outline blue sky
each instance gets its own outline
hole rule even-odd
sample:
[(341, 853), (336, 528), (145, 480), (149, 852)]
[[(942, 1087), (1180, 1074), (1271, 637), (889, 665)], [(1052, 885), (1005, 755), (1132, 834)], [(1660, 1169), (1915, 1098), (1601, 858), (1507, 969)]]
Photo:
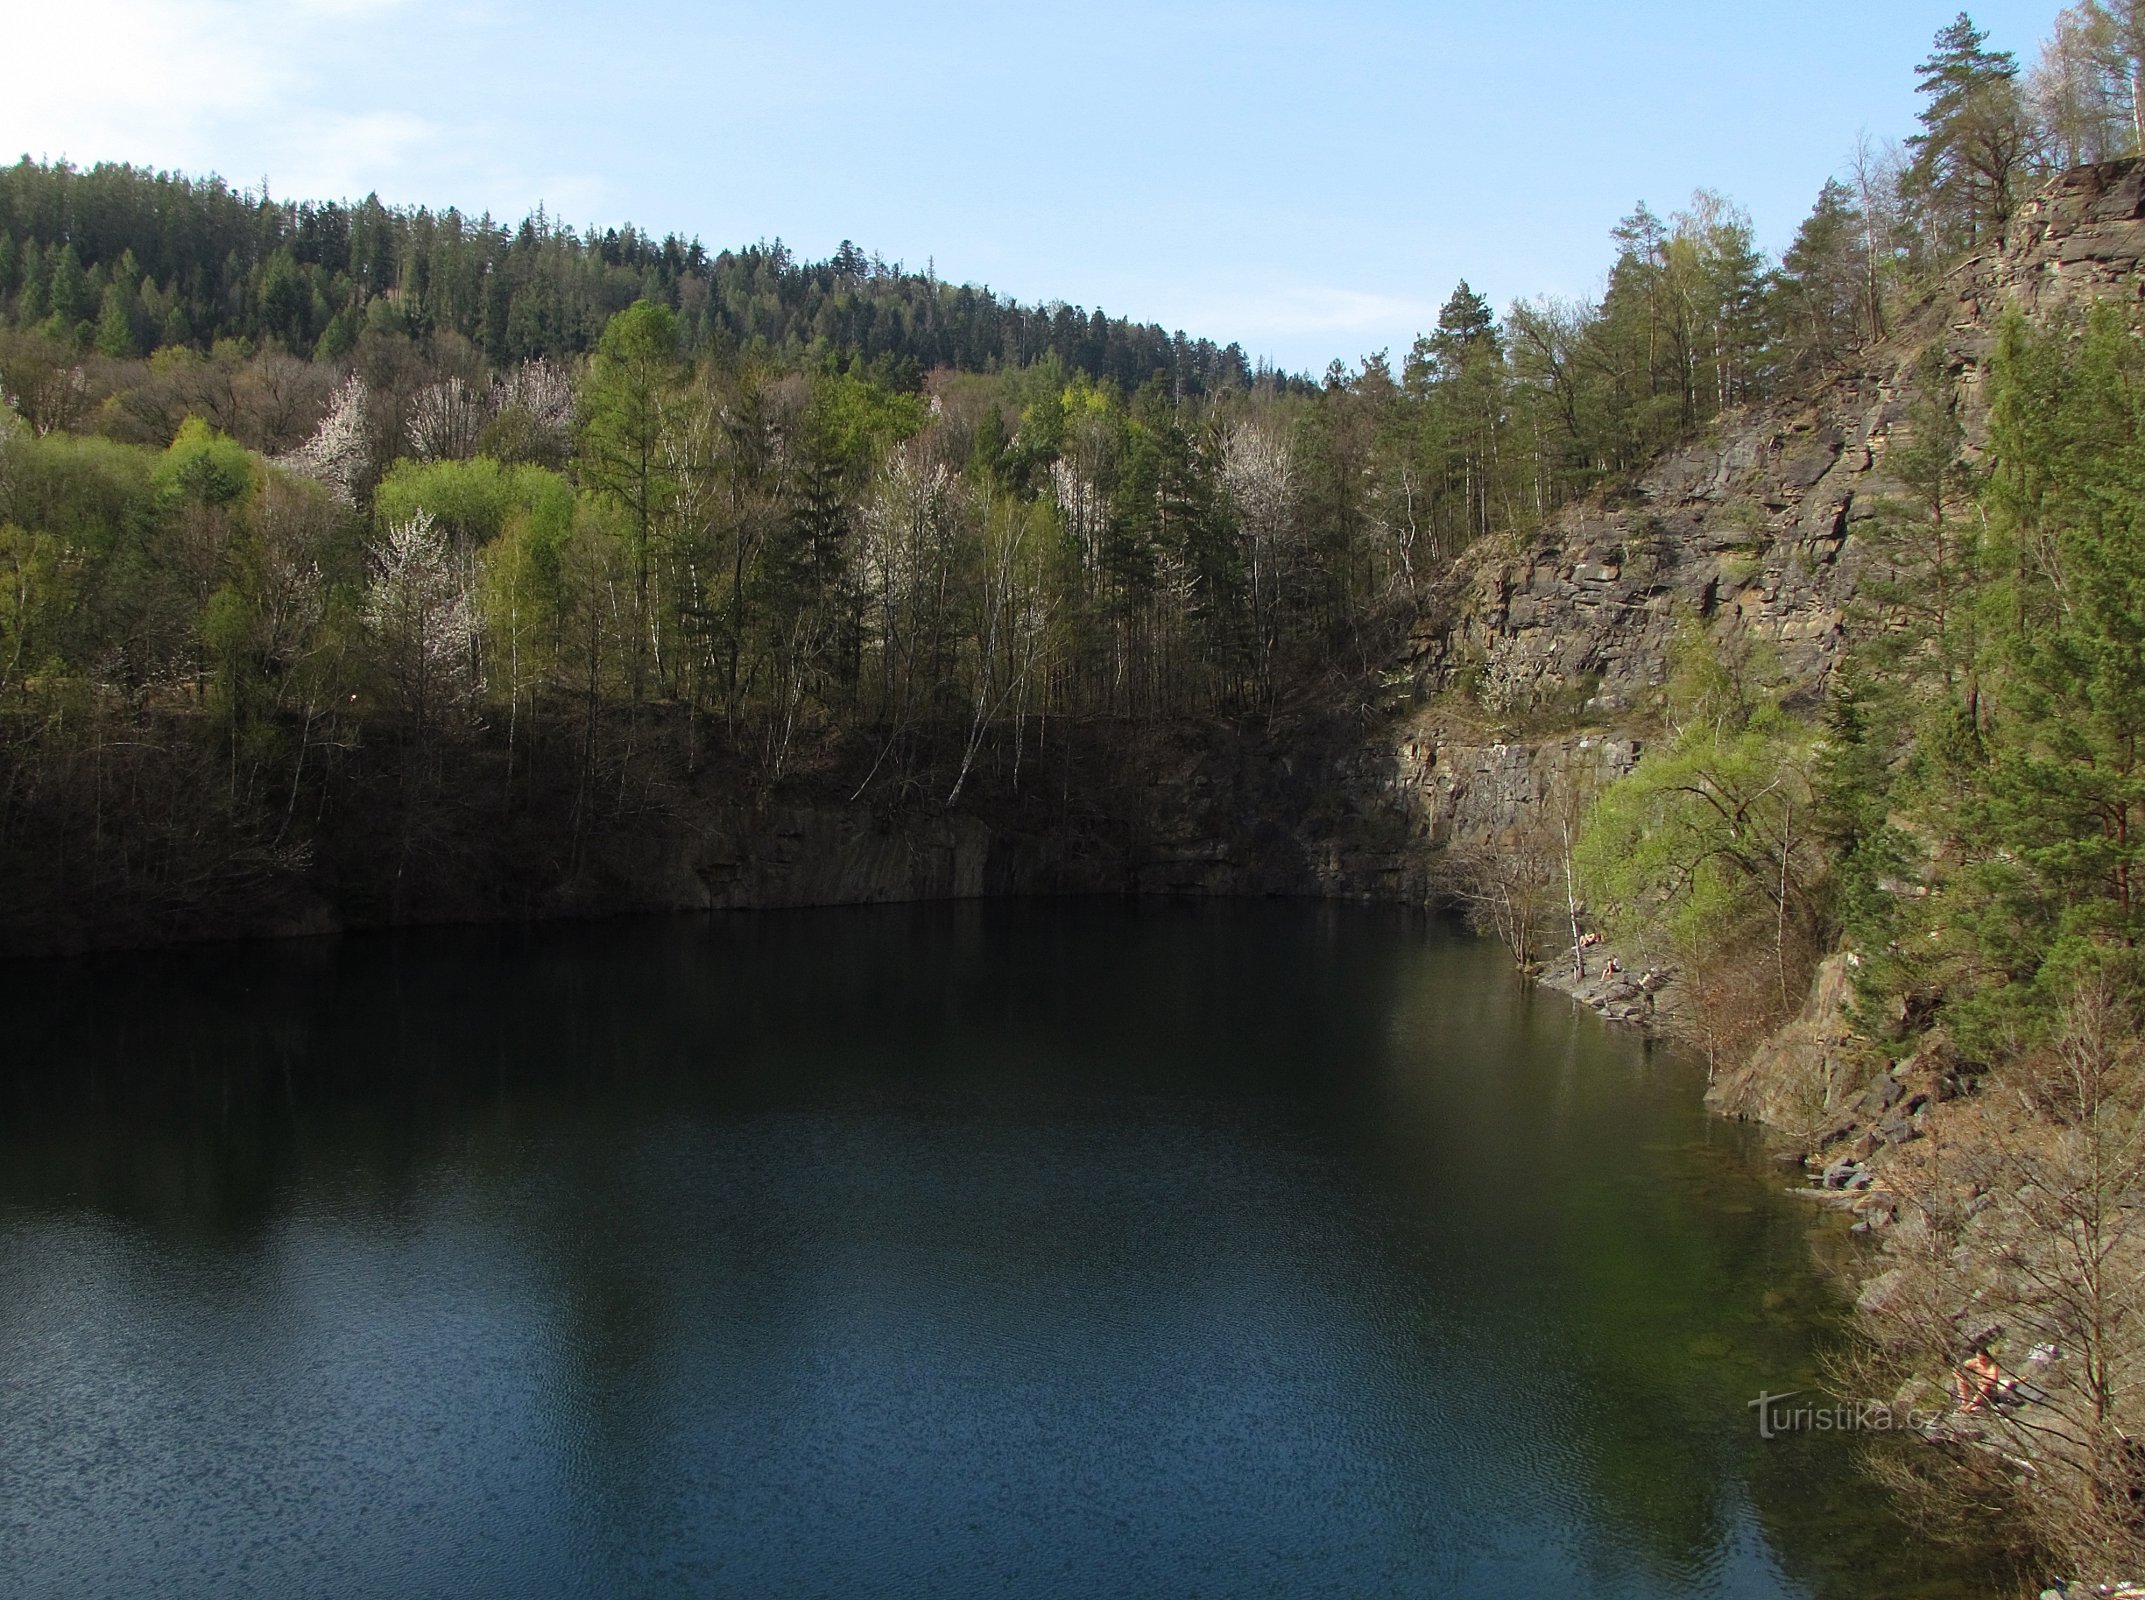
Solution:
[[(1706, 185), (1747, 206), (1765, 246), (1777, 250), (1863, 131), (1880, 140), (1913, 131), (1912, 69), (1958, 0), (1804, 0), (1799, 4), (1520, 0), (1504, 5), (1116, 3), (740, 5), (628, 0), (601, 7), (475, 0), (79, 0), (11, 18), (0, 76), (0, 151), (178, 167), (305, 197), (363, 195), (519, 216), (541, 202), (562, 219), (697, 234), (712, 247), (776, 237), (815, 257), (842, 241), (1032, 300), (1061, 298), (1228, 341), (1296, 370), (1408, 344), (1462, 275), (1494, 300), (1598, 290), (1615, 221), (1642, 197), (1665, 214)], [(1974, 19), (2028, 63), (2059, 7), (2054, 0), (1975, 5)]]

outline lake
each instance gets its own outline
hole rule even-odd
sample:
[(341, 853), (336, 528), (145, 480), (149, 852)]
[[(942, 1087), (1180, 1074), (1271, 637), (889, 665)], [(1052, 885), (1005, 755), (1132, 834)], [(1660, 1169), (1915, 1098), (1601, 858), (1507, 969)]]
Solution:
[(19, 965), (4, 981), (12, 1059), (0, 1073), (0, 1593), (16, 1596), (331, 1595), (1944, 1597), (1983, 1593), (1970, 1567), (1920, 1548), (1837, 1433), (1758, 1437), (1753, 1397), (1816, 1387), (1843, 1313), (1813, 1259), (1809, 1217), (1749, 1131), (1704, 1115), (1702, 1069), (1515, 980), (1501, 951), (1404, 912), (1313, 904), (1065, 901), (742, 914), (511, 930), (442, 930)]

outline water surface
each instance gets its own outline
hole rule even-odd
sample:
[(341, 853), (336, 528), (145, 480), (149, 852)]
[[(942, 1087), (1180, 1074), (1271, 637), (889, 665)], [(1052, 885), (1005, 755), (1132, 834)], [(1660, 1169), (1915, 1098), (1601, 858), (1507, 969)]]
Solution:
[(1512, 982), (1499, 953), (1405, 914), (1292, 904), (1155, 907), (1070, 903), (804, 912), (235, 947), (25, 969), (5, 992), (15, 1050), (0, 1097), (0, 1592), (11, 1595), (1460, 1596), (1954, 1596), (1978, 1589), (1916, 1548), (1838, 1436), (1756, 1437), (1751, 1396), (1813, 1386), (1837, 1310), (1811, 1265), (1806, 1227), (1744, 1131), (1704, 1117), (1690, 1066)]

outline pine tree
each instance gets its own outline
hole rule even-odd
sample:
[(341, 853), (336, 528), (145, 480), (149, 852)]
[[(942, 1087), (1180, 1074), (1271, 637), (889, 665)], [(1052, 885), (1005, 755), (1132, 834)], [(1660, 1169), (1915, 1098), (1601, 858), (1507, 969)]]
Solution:
[(103, 294), (95, 342), (95, 351), (104, 356), (123, 359), (140, 354), (133, 324), (132, 304), (134, 297), (117, 281), (106, 287)]
[(1987, 50), (1987, 35), (1963, 12), (1936, 34), (1931, 55), (1917, 67), (1918, 91), (1928, 101), (1918, 115), (1923, 130), (1907, 141), (1914, 155), (1901, 187), (1929, 210), (1931, 223), (1941, 243), (1976, 247), (2003, 229), (2015, 204), (2016, 190), (2028, 167), (2033, 134), (2018, 91), (2016, 62), (2011, 53)]
[(1829, 367), (1874, 336), (1862, 311), (1867, 267), (1862, 216), (1852, 190), (1836, 179), (1828, 179), (1783, 257), (1769, 292), (1768, 321), (1782, 362), (1797, 373)]
[(72, 241), (63, 245), (52, 264), (48, 294), (51, 314), (69, 331), (89, 316), (93, 307), (88, 281)]
[(49, 265), (37, 239), (33, 237), (26, 241), (21, 252), (19, 269), (21, 284), (16, 310), (18, 323), (26, 327), (42, 322), (49, 313)]

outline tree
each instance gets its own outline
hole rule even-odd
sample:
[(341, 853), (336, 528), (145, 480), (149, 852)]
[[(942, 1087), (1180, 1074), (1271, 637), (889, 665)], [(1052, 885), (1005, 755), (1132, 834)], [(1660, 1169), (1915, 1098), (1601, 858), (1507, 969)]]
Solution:
[[(2114, 19), (2108, 7), (2089, 0), (2060, 13), (2027, 80), (2026, 99), (2056, 165), (2067, 168), (2141, 148), (2137, 123), (2137, 69), (2134, 60), (2116, 59)], [(2122, 9), (2136, 11), (2127, 0)]]
[(0, 522), (0, 700), (20, 701), (28, 697), (31, 677), (47, 669), (58, 660), (61, 630), (79, 566), (59, 540), (48, 535)]
[(135, 297), (117, 281), (106, 287), (102, 296), (95, 345), (98, 354), (117, 359), (129, 358), (139, 353), (133, 324)]
[(1675, 962), (1695, 992), (1679, 1022), (1715, 1062), (1736, 1057), (1795, 1008), (1816, 958), (1823, 908), (1817, 890), (1823, 870), (1813, 813), (1811, 732), (1783, 714), (1763, 682), (1762, 657), (1747, 646), (1723, 651), (1697, 623), (1686, 621), (1674, 642), (1669, 702), (1670, 739), (1631, 773), (1605, 790), (1578, 843), (1577, 862), (1589, 905), (1635, 947)]
[[(1308, 582), (1301, 551), (1295, 540), (1296, 463), (1290, 443), (1279, 431), (1263, 421), (1246, 421), (1229, 428), (1221, 444), (1220, 484), (1231, 505), (1244, 547), (1254, 673), (1259, 698), (1270, 707), (1276, 688), (1275, 667), (1285, 616), (1297, 606)], [(1062, 512), (1067, 498), (1061, 494), (1059, 502)]]
[(1935, 667), (1945, 696), (1973, 726), (1979, 723), (1977, 613), (1981, 558), (1980, 517), (1972, 502), (1976, 477), (1962, 460), (1965, 440), (1947, 357), (1941, 346), (1931, 345), (1915, 362), (1913, 396), (1887, 447), (1885, 469), (1907, 492), (1882, 503), (1867, 537), (1882, 563), (1865, 584), (1865, 597), (1877, 605), (1882, 621), (1870, 651), (1878, 659), (1913, 651), (1917, 667)]
[(480, 439), (491, 420), (492, 394), (454, 374), (419, 391), (411, 403), (406, 429), (410, 451), (421, 460), (462, 459), (475, 453)]
[[(2001, 1091), (1953, 1108), (1946, 1134), (1922, 1160), (1886, 1169), (1904, 1215), (1889, 1232), (1882, 1290), (1864, 1302), (1877, 1349), (1864, 1364), (1862, 1392), (1897, 1393), (1944, 1415), (1938, 1432), (1948, 1449), (1882, 1459), (1879, 1472), (1916, 1502), (1984, 1538), (1993, 1507), (2085, 1584), (2128, 1576), (2145, 1560), (2145, 1520), (2139, 1510), (2138, 1375), (2145, 1367), (2145, 1213), (2136, 1202), (2145, 1177), (2145, 1084), (2133, 998), (2118, 985), (2087, 980), (2066, 994), (2050, 1039), (2010, 1064)], [(2003, 1399), (1966, 1408), (1957, 1402), (1958, 1363), (1965, 1348), (1989, 1350), (2010, 1389)]]
[(52, 315), (62, 333), (71, 334), (77, 324), (88, 318), (94, 307), (90, 286), (73, 242), (69, 241), (63, 245), (52, 265), (48, 293)]
[(1887, 678), (1898, 752), (1888, 810), (1900, 819), (1908, 869), (1892, 875), (1920, 889), (1867, 903), (1869, 992), (1942, 996), (1948, 1028), (1971, 1057), (2001, 1061), (2047, 1041), (2065, 997), (2087, 978), (2137, 984), (2145, 925), (2145, 492), (2145, 362), (2120, 310), (2100, 308), (2080, 332), (2032, 333), (2014, 313), (2001, 324), (1990, 370), (1989, 466), (1974, 507), (1941, 432), (1944, 419), (1916, 420), (1927, 449), (1902, 449), (1901, 462), (1922, 503), (1881, 520), (1880, 542), (1895, 548), (1897, 578), (1871, 585), (1890, 618), (1885, 647), (1862, 652)]
[(1787, 367), (1798, 374), (1827, 370), (1877, 335), (1866, 315), (1867, 243), (1864, 221), (1853, 190), (1837, 179), (1827, 179), (1811, 212), (1784, 253), (1770, 288), (1769, 316), (1774, 340)]
[(338, 500), (348, 505), (356, 504), (361, 490), (367, 486), (371, 457), (368, 424), (368, 389), (361, 375), (353, 372), (336, 391), (311, 437), (294, 451), (275, 459), (278, 466), (322, 484)]
[(422, 511), (389, 525), (373, 557), (373, 571), (366, 593), (365, 622), (375, 642), (382, 681), (399, 711), (408, 719), (414, 744), (425, 745), (447, 710), (469, 704), (479, 688), (476, 621), (468, 564), (454, 553), (429, 514)]
[(643, 299), (612, 318), (601, 337), (582, 395), (584, 414), (580, 450), (584, 480), (613, 499), (628, 513), (634, 574), (634, 630), (629, 676), (634, 703), (644, 699), (653, 617), (651, 588), (655, 538), (678, 487), (665, 447), (668, 410), (675, 401), (681, 377), (677, 316), (667, 307)]
[[(1437, 538), (1438, 555), (1449, 556), (1490, 530), (1508, 381), (1503, 345), (1490, 305), (1463, 280), (1441, 309), (1435, 333), (1417, 340), (1404, 369), (1404, 386), (1423, 403), (1421, 446), (1438, 493), (1455, 508), (1451, 535)], [(1414, 516), (1414, 484), (1403, 480), (1404, 512), (1412, 531)]]
[(2084, 0), (2061, 13), (2029, 80), (2029, 97), (2058, 158), (2065, 165), (2145, 152), (2145, 6), (2138, 0)]
[(2033, 131), (2020, 96), (2014, 56), (1986, 49), (1987, 35), (1963, 12), (1936, 34), (1931, 55), (1917, 67), (1918, 91), (1927, 102), (1917, 116), (1923, 130), (1907, 141), (1914, 157), (1904, 177), (1904, 189), (1928, 209), (1934, 229), (1945, 241), (1973, 248), (2003, 231), (2016, 201), (2016, 190), (2033, 154)]
[[(1552, 942), (1563, 947), (1583, 974), (1584, 954), (1579, 939), (1574, 850), (1598, 791), (1594, 779), (1571, 759), (1554, 764), (1541, 755), (1528, 773), (1533, 803), (1524, 807), (1522, 823), (1495, 841), (1472, 847), (1449, 847), (1439, 860), (1439, 887), (1463, 906), (1471, 928), (1497, 938), (1522, 972), (1532, 973), (1549, 953)], [(1560, 924), (1570, 924), (1570, 940), (1551, 937)]]
[(281, 340), (287, 349), (301, 353), (310, 350), (313, 341), (307, 328), (312, 301), (311, 287), (288, 247), (277, 251), (270, 257), (262, 276), (259, 294), (259, 311), (262, 327), (270, 335)]
[(2050, 939), (2040, 963), (2059, 986), (2083, 968), (2115, 963), (2129, 971), (2145, 928), (2145, 555), (2145, 365), (2120, 312), (2105, 308), (2094, 315), (2082, 344), (2068, 349), (2057, 335), (2031, 335), (2014, 316), (2001, 331), (1990, 443), (2000, 462), (1992, 505), (2008, 566), (2012, 625), (2001, 639), (2004, 673), (1991, 723), (1987, 871), (2041, 909), (2035, 918)]

